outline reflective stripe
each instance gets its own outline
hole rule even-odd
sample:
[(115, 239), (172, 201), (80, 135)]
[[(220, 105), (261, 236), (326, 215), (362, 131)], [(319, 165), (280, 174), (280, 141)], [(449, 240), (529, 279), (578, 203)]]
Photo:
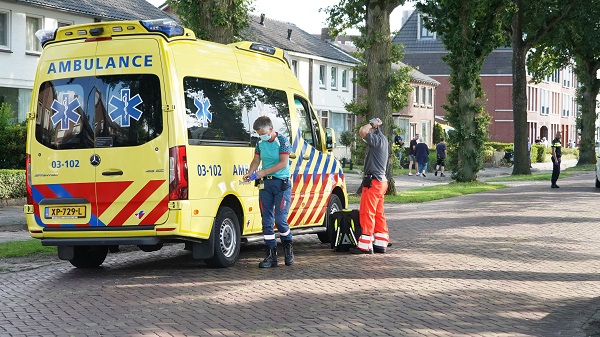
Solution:
[(375, 246), (383, 247), (387, 247), (388, 243), (387, 239), (386, 241), (382, 240), (378, 240), (376, 239), (373, 244)]
[(372, 237), (367, 235), (361, 235), (358, 241), (358, 243), (357, 247), (362, 250), (368, 250), (372, 249), (372, 243), (371, 245), (372, 239)]
[(267, 240), (275, 240), (275, 234), (270, 234), (272, 235), (264, 235), (264, 239)]
[[(283, 233), (280, 233), (280, 236), (284, 237), (289, 235), (290, 234), (290, 230), (287, 231)], [(273, 238), (274, 240), (274, 236), (273, 234)]]
[(384, 240), (389, 241), (389, 236), (388, 234), (380, 233), (375, 233), (374, 235), (375, 239), (380, 239)]

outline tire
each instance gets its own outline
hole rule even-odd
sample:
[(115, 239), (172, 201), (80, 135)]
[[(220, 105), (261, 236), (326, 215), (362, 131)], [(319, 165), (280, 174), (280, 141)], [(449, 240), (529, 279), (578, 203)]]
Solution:
[(340, 211), (343, 209), (342, 203), (338, 196), (334, 194), (331, 194), (329, 202), (326, 211), (327, 213), (323, 221), (323, 225), (326, 229), (326, 231), (317, 233), (319, 240), (323, 243), (330, 243), (332, 235), (332, 228), (330, 222), (329, 215), (335, 212)]
[(108, 246), (74, 246), (74, 259), (69, 260), (72, 265), (78, 268), (95, 268), (100, 266), (104, 261), (107, 255), (108, 251)]
[(221, 207), (218, 212), (213, 226), (212, 235), (214, 239), (214, 254), (212, 258), (205, 260), (206, 264), (215, 268), (226, 268), (234, 265), (239, 255), (241, 244), (241, 232), (238, 218), (235, 212), (230, 207)]

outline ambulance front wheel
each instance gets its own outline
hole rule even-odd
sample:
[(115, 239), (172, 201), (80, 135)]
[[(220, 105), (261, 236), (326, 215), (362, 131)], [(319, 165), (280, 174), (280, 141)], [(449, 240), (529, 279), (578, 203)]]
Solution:
[(241, 232), (237, 215), (230, 207), (221, 207), (218, 212), (214, 223), (212, 232), (214, 244), (214, 256), (211, 258), (204, 261), (211, 267), (222, 268), (233, 266), (239, 255), (241, 243)]
[(319, 240), (323, 243), (330, 243), (333, 235), (333, 230), (332, 226), (330, 222), (330, 215), (338, 211), (341, 211), (343, 208), (340, 198), (335, 194), (331, 194), (329, 202), (327, 208), (327, 213), (324, 219), (324, 225), (323, 225), (326, 229), (326, 231), (317, 233)]
[(75, 246), (73, 252), (74, 253), (73, 258), (68, 261), (73, 265), (78, 268), (94, 268), (100, 266), (104, 261), (107, 255), (108, 251), (108, 246)]

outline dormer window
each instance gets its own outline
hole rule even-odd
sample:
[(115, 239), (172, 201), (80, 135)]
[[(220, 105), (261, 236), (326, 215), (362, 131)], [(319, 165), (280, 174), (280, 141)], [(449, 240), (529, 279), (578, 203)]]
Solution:
[(425, 27), (424, 22), (424, 17), (420, 15), (418, 23), (419, 23), (418, 31), (419, 33), (419, 39), (428, 39), (430, 40), (435, 39), (435, 33), (430, 31)]

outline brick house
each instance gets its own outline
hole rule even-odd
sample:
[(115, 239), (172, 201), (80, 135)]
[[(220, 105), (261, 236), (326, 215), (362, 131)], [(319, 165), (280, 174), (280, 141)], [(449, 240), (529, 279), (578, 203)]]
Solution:
[(84, 2), (76, 0), (17, 0), (10, 1), (0, 0), (0, 103), (6, 102), (11, 105), (14, 122), (23, 122), (29, 109), (30, 97), (38, 61), (42, 50), (39, 42), (35, 35), (36, 31), (40, 29), (55, 29), (63, 26), (113, 20), (132, 20), (165, 18), (166, 14), (146, 1), (142, 0), (88, 0)]
[[(527, 110), (528, 135), (531, 141), (544, 137), (550, 141), (556, 131), (562, 131), (564, 144), (577, 139), (576, 126), (576, 113), (578, 109), (575, 98), (577, 85), (576, 77), (570, 67), (555, 72), (539, 84), (529, 82), (527, 86), (528, 105)], [(447, 103), (446, 95), (452, 90), (449, 83), (450, 67), (441, 59), (447, 52), (435, 33), (428, 31), (423, 25), (421, 13), (414, 11), (392, 41), (404, 46), (404, 62), (441, 83), (437, 89), (437, 99), (434, 105), (436, 119), (443, 119), (446, 113), (442, 106)], [(502, 142), (514, 142), (512, 98), (512, 48), (498, 48), (487, 57), (481, 72), (481, 82), (487, 101), (485, 108), (492, 118), (490, 126), (490, 140)]]

